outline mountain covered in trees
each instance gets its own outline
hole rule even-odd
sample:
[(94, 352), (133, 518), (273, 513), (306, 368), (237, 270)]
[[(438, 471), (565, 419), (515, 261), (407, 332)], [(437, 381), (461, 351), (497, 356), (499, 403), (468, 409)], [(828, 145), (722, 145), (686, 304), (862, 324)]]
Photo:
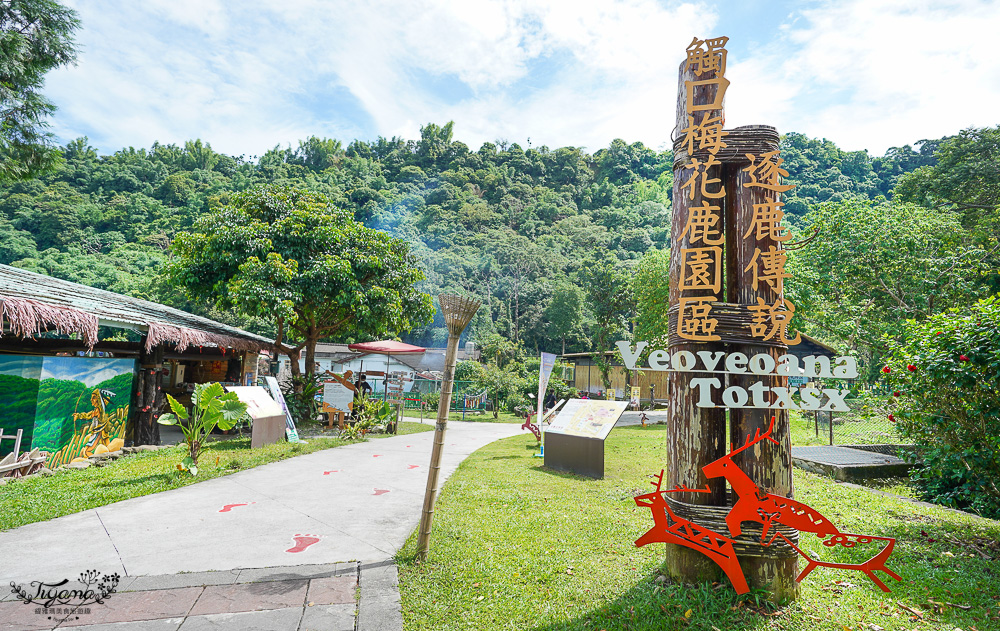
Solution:
[[(591, 351), (636, 327), (649, 329), (664, 300), (654, 285), (665, 284), (663, 251), (669, 247), (673, 154), (620, 140), (591, 153), (580, 147), (530, 147), (501, 140), (473, 149), (453, 139), (453, 123), (424, 125), (418, 140), (396, 138), (349, 142), (311, 136), (294, 147), (275, 147), (254, 160), (220, 154), (201, 140), (100, 154), (82, 137), (62, 147), (64, 161), (49, 175), (0, 187), (0, 263), (168, 304), (269, 335), (268, 325), (189, 300), (160, 275), (176, 233), (188, 230), (199, 216), (228, 202), (233, 194), (258, 185), (290, 186), (326, 195), (365, 224), (409, 241), (425, 271), (424, 292), (456, 290), (476, 293), (486, 303), (470, 327), (470, 337), (495, 348), (502, 340), (535, 351)], [(966, 206), (947, 197), (951, 174), (941, 172), (942, 155), (966, 171), (1000, 132), (987, 129), (891, 149), (882, 157), (840, 150), (834, 143), (791, 132), (782, 138), (783, 165), (796, 188), (784, 198), (789, 222), (803, 239), (819, 228), (820, 235), (793, 255), (796, 275), (789, 287), (810, 317), (798, 326), (829, 342), (877, 356), (878, 336), (893, 330), (885, 323), (936, 311), (989, 290), (996, 232), (996, 200), (976, 198)], [(909, 285), (894, 277), (879, 279), (884, 270), (906, 277), (907, 263), (888, 251), (897, 243), (929, 269)], [(447, 335), (439, 314), (434, 323), (412, 332), (405, 341), (441, 347)], [(855, 232), (844, 226), (849, 216), (913, 223)], [(884, 242), (867, 248), (858, 235)], [(951, 156), (962, 143), (967, 156)], [(845, 256), (857, 257), (849, 270)]]

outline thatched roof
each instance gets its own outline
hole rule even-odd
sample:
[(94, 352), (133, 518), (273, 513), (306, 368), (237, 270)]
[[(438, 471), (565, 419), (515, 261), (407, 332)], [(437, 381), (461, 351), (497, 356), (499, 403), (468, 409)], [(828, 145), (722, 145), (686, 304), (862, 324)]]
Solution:
[(78, 334), (91, 349), (97, 341), (98, 325), (134, 330), (147, 335), (146, 348), (150, 350), (161, 343), (175, 343), (178, 353), (190, 346), (216, 346), (238, 350), (258, 351), (271, 346), (272, 342), (266, 338), (167, 306), (90, 287), (0, 264), (0, 335), (8, 332), (20, 337), (30, 337), (46, 331), (55, 331), (62, 334)]

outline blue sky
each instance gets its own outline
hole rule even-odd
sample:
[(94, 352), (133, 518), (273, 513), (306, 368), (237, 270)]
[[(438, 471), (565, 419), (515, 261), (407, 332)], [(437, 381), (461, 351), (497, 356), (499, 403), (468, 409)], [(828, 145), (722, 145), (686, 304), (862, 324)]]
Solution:
[(455, 121), (455, 137), (476, 149), (482, 142), (504, 139), (524, 145), (581, 146), (593, 152), (618, 137), (660, 149), (668, 146), (676, 95), (677, 68), (692, 37), (729, 36), (727, 126), (766, 124), (829, 139), (848, 150), (866, 149), (880, 156), (887, 148), (1000, 123), (1000, 57), (991, 49), (1000, 23), (1000, 2), (975, 0), (867, 0), (666, 2), (654, 0), (451, 0), (243, 0), (66, 0), (82, 17), (79, 64), (49, 74), (45, 93), (59, 106), (51, 125), (61, 142), (86, 135), (102, 152), (203, 138), (218, 151), (247, 157), (315, 135), (348, 141), (386, 136), (418, 137), (421, 124)]
[(134, 371), (135, 359), (90, 358), (74, 357), (45, 357), (41, 372), (41, 379), (77, 380), (89, 387), (92, 387), (116, 376)]

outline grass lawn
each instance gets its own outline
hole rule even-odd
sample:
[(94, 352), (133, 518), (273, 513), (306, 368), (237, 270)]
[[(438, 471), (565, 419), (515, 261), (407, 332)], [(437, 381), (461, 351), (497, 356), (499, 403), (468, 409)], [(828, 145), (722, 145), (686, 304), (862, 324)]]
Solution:
[[(764, 595), (752, 592), (740, 600), (725, 579), (718, 585), (687, 586), (656, 581), (665, 549), (661, 543), (636, 549), (633, 542), (653, 525), (649, 510), (635, 506), (633, 495), (650, 491), (648, 475), (659, 471), (666, 459), (665, 426), (616, 428), (606, 442), (606, 478), (598, 481), (547, 470), (532, 455), (537, 447), (532, 436), (518, 436), (493, 443), (472, 454), (449, 479), (437, 504), (429, 560), (421, 565), (414, 561), (415, 535), (398, 555), (405, 630), (594, 630), (759, 629), (862, 631), (929, 629), (1000, 630), (1000, 523), (875, 493), (795, 470), (795, 497), (828, 516), (842, 531), (897, 537), (897, 544), (888, 565), (903, 577), (902, 583), (885, 578), (892, 592), (885, 595), (862, 573), (818, 568), (802, 582), (799, 600), (780, 608), (757, 607)], [(871, 555), (844, 549), (826, 549), (815, 536), (803, 533), (801, 546), (826, 560), (859, 562)], [(900, 605), (921, 613), (919, 619)]]
[[(251, 450), (249, 436), (212, 442), (204, 447), (199, 458), (199, 476), (192, 476), (175, 468), (187, 453), (185, 445), (124, 456), (104, 466), (58, 473), (47, 477), (36, 476), (0, 486), (0, 530), (5, 530), (137, 497), (177, 488), (296, 456), (341, 446), (350, 442), (334, 437), (309, 437), (306, 444), (278, 443)], [(399, 433), (406, 434), (431, 431), (434, 427), (405, 422), (400, 424)], [(383, 437), (387, 435), (373, 434), (372, 438)]]

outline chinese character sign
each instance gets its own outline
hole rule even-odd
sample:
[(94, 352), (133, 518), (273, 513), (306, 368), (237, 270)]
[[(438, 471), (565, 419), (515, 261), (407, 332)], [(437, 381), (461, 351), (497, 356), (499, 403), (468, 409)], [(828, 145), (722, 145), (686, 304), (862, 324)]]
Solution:
[(721, 178), (717, 176), (722, 164), (715, 155), (728, 145), (723, 140), (729, 133), (723, 130), (724, 120), (721, 108), (729, 82), (725, 78), (727, 37), (701, 40), (695, 37), (687, 48), (685, 71), (692, 72), (696, 80), (685, 82), (687, 127), (683, 131), (683, 143), (689, 153), (708, 151), (707, 160), (691, 157), (682, 170), (681, 191), (692, 202), (680, 237), (688, 247), (681, 248), (677, 334), (682, 338), (694, 341), (714, 341), (722, 338), (714, 332), (719, 322), (712, 315), (712, 303), (719, 301), (722, 289), (723, 249), (725, 238), (723, 230), (723, 212), (726, 194)]

